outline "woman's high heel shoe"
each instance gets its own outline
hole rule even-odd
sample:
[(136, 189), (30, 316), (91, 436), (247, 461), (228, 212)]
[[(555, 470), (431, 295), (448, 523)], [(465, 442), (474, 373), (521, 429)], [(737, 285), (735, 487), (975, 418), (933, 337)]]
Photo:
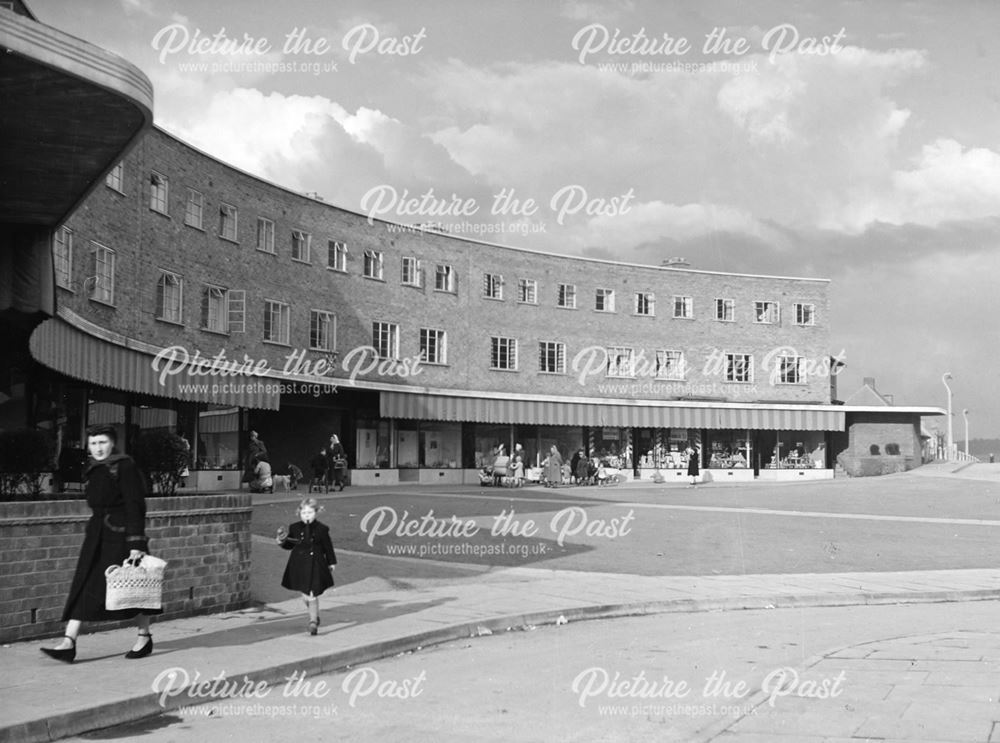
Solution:
[(153, 650), (153, 639), (151, 633), (139, 633), (139, 637), (146, 637), (147, 641), (140, 650), (129, 650), (124, 657), (128, 659), (137, 659), (149, 656)]
[(76, 650), (76, 642), (74, 638), (66, 636), (72, 643), (71, 647), (60, 649), (47, 648), (43, 647), (41, 651), (51, 658), (67, 663), (71, 663), (75, 660)]

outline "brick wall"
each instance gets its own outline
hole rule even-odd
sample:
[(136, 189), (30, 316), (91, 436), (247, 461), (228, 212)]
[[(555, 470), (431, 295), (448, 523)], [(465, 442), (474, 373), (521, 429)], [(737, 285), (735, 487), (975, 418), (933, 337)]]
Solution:
[[(828, 376), (812, 375), (802, 384), (773, 384), (763, 366), (768, 352), (783, 346), (819, 364), (827, 358), (829, 334), (828, 281), (750, 276), (621, 264), (536, 252), (429, 233), (391, 231), (385, 223), (302, 196), (229, 167), (158, 130), (152, 130), (125, 160), (123, 193), (101, 186), (66, 223), (74, 232), (73, 291), (59, 290), (59, 303), (108, 329), (163, 347), (178, 344), (212, 357), (224, 348), (228, 358), (266, 359), (272, 368), (283, 368), (287, 354), (309, 346), (309, 310), (331, 311), (337, 317), (337, 349), (342, 353), (372, 343), (372, 322), (398, 323), (402, 358), (418, 354), (420, 328), (443, 329), (447, 334), (447, 365), (427, 367), (414, 379), (379, 378), (383, 382), (439, 388), (556, 395), (660, 399), (686, 396), (826, 404), (830, 399)], [(663, 389), (601, 390), (604, 374), (588, 378), (582, 387), (571, 366), (576, 353), (593, 345), (630, 347), (652, 360), (659, 349), (683, 351), (691, 368), (685, 387), (673, 395)], [(201, 329), (201, 300), (207, 283), (247, 292), (246, 332), (227, 335)], [(88, 299), (85, 284), (91, 240), (116, 250), (116, 296), (113, 308)], [(161, 269), (177, 273), (185, 280), (182, 324), (156, 320), (156, 285)], [(729, 385), (722, 374), (704, 374), (705, 361), (713, 351), (753, 354), (755, 382)], [(263, 342), (264, 299), (286, 302), (291, 306), (291, 338), (287, 347)], [(517, 338), (519, 369), (513, 372), (490, 370), (490, 335)], [(559, 341), (566, 343), (567, 374), (548, 374), (538, 371), (538, 342)], [(169, 179), (169, 216), (150, 210), (150, 173), (155, 170)], [(188, 187), (204, 195), (203, 230), (185, 225), (185, 201)], [(421, 259), (424, 284), (418, 288), (401, 285), (401, 259), (407, 255)], [(347, 273), (327, 269), (327, 241), (345, 241), (349, 251)], [(362, 260), (365, 249), (383, 251), (384, 281), (362, 277)], [(291, 260), (291, 233), (295, 228), (311, 235), (311, 263)], [(275, 256), (256, 249), (257, 217), (274, 221)], [(782, 319), (776, 324), (753, 323), (754, 301), (779, 301)], [(237, 239), (219, 237), (219, 210), (222, 203), (237, 207)], [(434, 290), (434, 269), (439, 262), (453, 267), (457, 285), (454, 294)], [(483, 297), (483, 275), (488, 272), (504, 276), (503, 302)], [(577, 292), (577, 309), (557, 308), (558, 283), (574, 284)], [(634, 315), (635, 293), (655, 293), (655, 317)], [(614, 289), (616, 312), (598, 312), (593, 308), (597, 288)], [(815, 326), (795, 326), (794, 303), (815, 304)], [(673, 318), (673, 295), (693, 297), (694, 319)], [(517, 302), (518, 278), (536, 280), (537, 304)], [(735, 322), (715, 320), (716, 298), (735, 300)]]
[[(210, 495), (151, 498), (147, 501), (147, 530), (151, 553), (168, 561), (164, 593), (164, 618), (241, 608), (250, 601), (251, 520), (251, 496), (245, 495)], [(61, 633), (63, 626), (60, 620), (90, 512), (84, 500), (0, 503), (0, 643)]]
[(919, 435), (919, 415), (892, 413), (890, 408), (885, 412), (851, 413), (847, 423), (849, 438), (849, 453), (858, 456), (869, 456), (871, 444), (878, 445), (880, 454), (886, 454), (886, 444), (895, 444), (899, 445), (899, 455), (920, 458), (921, 450)]

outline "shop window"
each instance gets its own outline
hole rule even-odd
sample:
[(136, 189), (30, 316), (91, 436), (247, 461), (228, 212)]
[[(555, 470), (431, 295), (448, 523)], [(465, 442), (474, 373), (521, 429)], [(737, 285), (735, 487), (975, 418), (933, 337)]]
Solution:
[(239, 409), (235, 407), (209, 406), (198, 413), (198, 425), (197, 450), (195, 454), (195, 469), (239, 469)]
[(433, 423), (420, 423), (420, 442), (421, 466), (432, 468), (459, 468), (461, 459), (461, 424)]
[(359, 420), (356, 431), (356, 459), (358, 468), (386, 468), (391, 466), (390, 427), (389, 422), (383, 421)]

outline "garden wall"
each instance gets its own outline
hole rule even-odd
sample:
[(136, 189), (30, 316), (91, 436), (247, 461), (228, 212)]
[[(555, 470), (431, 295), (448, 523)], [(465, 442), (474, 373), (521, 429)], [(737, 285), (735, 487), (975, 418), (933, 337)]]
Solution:
[[(147, 533), (151, 553), (168, 561), (164, 591), (164, 617), (175, 617), (242, 608), (250, 602), (251, 533), (251, 499), (249, 493), (148, 498), (147, 503)], [(0, 502), (0, 643), (60, 634), (63, 628), (60, 618), (69, 589), (90, 511), (84, 500)]]

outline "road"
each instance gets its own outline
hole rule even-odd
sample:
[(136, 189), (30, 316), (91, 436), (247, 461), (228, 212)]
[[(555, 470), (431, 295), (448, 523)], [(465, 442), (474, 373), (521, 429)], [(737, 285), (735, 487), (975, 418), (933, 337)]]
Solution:
[[(401, 488), (356, 495), (349, 491), (319, 498), (326, 510), (319, 517), (331, 526), (335, 546), (342, 552), (336, 578), (342, 589), (405, 588), (416, 581), (473, 579), (483, 570), (513, 566), (650, 575), (691, 575), (842, 572), (992, 567), (1000, 563), (1000, 483), (903, 475), (863, 480), (837, 480), (807, 484), (712, 486), (702, 488), (642, 487), (497, 490), (488, 488), (414, 489)], [(295, 501), (257, 505), (253, 515), (255, 597), (266, 602), (289, 598), (278, 585), (286, 556), (270, 542), (276, 528), (295, 519)], [(400, 529), (429, 531), (432, 516), (439, 532), (457, 520), (466, 530), (456, 537), (456, 525), (446, 535), (398, 536)], [(536, 528), (533, 536), (520, 536), (531, 524)]]

